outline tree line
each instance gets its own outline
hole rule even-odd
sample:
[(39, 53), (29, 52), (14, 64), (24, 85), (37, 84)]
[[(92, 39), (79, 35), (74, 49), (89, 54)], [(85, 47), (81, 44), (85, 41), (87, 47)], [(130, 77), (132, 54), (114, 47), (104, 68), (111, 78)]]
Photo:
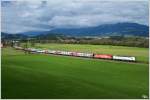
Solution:
[[(145, 37), (132, 37), (118, 36), (102, 37), (104, 38), (98, 37), (72, 37), (62, 36), (58, 36), (54, 37), (56, 36), (50, 37), (51, 36), (47, 37), (43, 37), (24, 39), (19, 40), (18, 44), (19, 45), (20, 45), (19, 43), (26, 43), (30, 44), (31, 47), (33, 47), (37, 44), (35, 43), (43, 43), (41, 44), (50, 43), (57, 43), (74, 44), (84, 44), (101, 45), (109, 45), (122, 46), (137, 47), (141, 47), (148, 48), (149, 46), (149, 39)], [(13, 45), (12, 42), (7, 40), (8, 41), (2, 40), (3, 45)]]

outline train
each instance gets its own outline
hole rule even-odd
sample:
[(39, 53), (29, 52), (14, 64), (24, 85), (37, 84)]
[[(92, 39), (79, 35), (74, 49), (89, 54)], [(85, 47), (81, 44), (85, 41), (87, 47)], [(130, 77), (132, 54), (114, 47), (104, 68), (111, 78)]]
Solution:
[(127, 56), (114, 55), (108, 54), (103, 54), (89, 53), (77, 52), (71, 51), (67, 51), (53, 50), (45, 50), (41, 49), (29, 48), (24, 48), (16, 46), (14, 46), (15, 49), (20, 50), (29, 51), (27, 52), (32, 53), (47, 54), (62, 55), (67, 56), (82, 57), (88, 58), (99, 59), (105, 59), (112, 60), (127, 61), (134, 62), (136, 61), (135, 57)]

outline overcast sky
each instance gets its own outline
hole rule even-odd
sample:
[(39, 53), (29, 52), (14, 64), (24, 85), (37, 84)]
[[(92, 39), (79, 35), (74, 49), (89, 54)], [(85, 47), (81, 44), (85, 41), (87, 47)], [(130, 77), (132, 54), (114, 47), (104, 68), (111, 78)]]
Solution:
[(128, 22), (137, 23), (141, 24), (148, 25), (148, 8), (148, 0), (121, 0), (123, 1), (115, 0), (63, 0), (50, 0), (46, 1), (34, 0), (29, 1), (25, 0), (26, 1), (2, 1), (1, 6), (1, 31), (4, 32), (11, 33), (15, 33), (31, 31), (48, 31), (54, 28), (67, 28), (74, 27), (72, 28), (84, 27), (88, 27), (97, 26), (103, 24), (111, 24), (121, 22)]

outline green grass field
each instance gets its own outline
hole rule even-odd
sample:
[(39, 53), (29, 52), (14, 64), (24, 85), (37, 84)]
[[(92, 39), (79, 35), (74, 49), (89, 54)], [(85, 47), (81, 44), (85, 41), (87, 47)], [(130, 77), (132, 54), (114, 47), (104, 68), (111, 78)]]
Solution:
[(85, 52), (89, 52), (103, 54), (111, 54), (116, 55), (131, 56), (135, 56), (137, 60), (137, 61), (145, 63), (148, 63), (149, 59), (148, 54), (149, 51), (148, 48), (144, 48), (132, 47), (119, 46), (103, 45), (89, 45), (73, 44), (36, 44), (36, 48), (43, 48), (47, 49), (62, 50), (74, 51)]
[[(131, 63), (125, 62), (111, 61), (96, 59), (90, 59), (74, 57), (62, 56), (51, 55), (33, 54), (27, 54), (25, 55), (22, 51), (18, 51), (11, 48), (2, 48), (2, 64), (1, 69), (2, 77), (2, 98), (39, 98), (37, 99), (44, 98), (74, 98), (72, 99), (79, 98), (125, 98), (123, 99), (130, 98), (142, 98), (142, 95), (148, 95), (148, 85), (149, 65), (142, 63)], [(116, 53), (131, 54), (143, 57), (142, 59), (148, 59), (147, 50), (143, 48), (135, 48), (137, 51), (132, 50), (132, 48), (126, 51), (125, 47), (119, 48), (115, 50), (113, 46), (110, 46), (111, 50), (106, 45), (106, 49), (102, 46), (97, 47), (97, 46), (86, 45), (82, 47), (81, 45), (76, 45), (72, 46), (68, 45), (63, 49), (68, 50), (74, 50), (73, 48), (81, 47), (75, 50), (89, 51), (91, 47), (97, 52), (101, 52), (103, 49), (103, 53), (107, 53), (112, 50), (112, 52)], [(55, 49), (62, 49), (65, 45), (40, 45), (40, 47), (47, 47)], [(96, 48), (102, 48), (96, 51)]]

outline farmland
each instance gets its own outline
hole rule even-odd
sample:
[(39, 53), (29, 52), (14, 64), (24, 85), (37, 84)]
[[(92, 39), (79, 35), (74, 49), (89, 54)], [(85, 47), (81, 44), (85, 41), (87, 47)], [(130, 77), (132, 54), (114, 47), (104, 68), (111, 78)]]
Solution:
[[(2, 48), (2, 66), (1, 70), (2, 74), (2, 98), (15, 98), (13, 99), (22, 98), (39, 98), (37, 99), (44, 98), (74, 98), (72, 99), (79, 98), (143, 98), (142, 95), (148, 95), (148, 77), (149, 71), (148, 73), (149, 66), (145, 63), (131, 63), (125, 62), (111, 61), (96, 59), (90, 59), (74, 57), (63, 56), (53, 55), (31, 54), (24, 54), (24, 52), (16, 50), (12, 48)], [(77, 51), (90, 52), (116, 54), (135, 56), (141, 61), (148, 62), (148, 49), (142, 48), (121, 47), (111, 46), (103, 46), (87, 45), (55, 44), (37, 44), (36, 47), (39, 48), (43, 48), (61, 50)]]
[(144, 63), (148, 63), (149, 58), (148, 55), (148, 48), (144, 48), (132, 47), (119, 46), (103, 45), (89, 45), (73, 44), (36, 44), (35, 47), (38, 48), (50, 49), (59, 50), (73, 51), (84, 52), (94, 53), (105, 54), (119, 55), (126, 56), (135, 56), (137, 61)]

